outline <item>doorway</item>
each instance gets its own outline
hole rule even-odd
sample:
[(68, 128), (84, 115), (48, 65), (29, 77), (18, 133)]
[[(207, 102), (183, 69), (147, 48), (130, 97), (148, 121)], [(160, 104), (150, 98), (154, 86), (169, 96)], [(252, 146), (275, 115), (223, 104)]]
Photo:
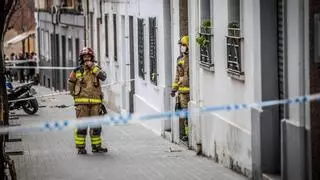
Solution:
[(180, 29), (180, 37), (186, 35), (188, 35), (188, 1), (184, 0), (180, 0), (179, 3), (179, 17), (180, 21), (179, 19)]
[[(63, 67), (67, 67), (67, 61), (66, 46), (66, 36), (64, 35), (62, 35), (62, 65)], [(60, 72), (62, 75), (62, 88), (63, 90), (67, 90), (67, 70), (60, 70)]]
[[(130, 80), (135, 79), (135, 68), (134, 51), (134, 31), (133, 16), (129, 16), (129, 42), (130, 40), (129, 44), (130, 66)], [(130, 81), (129, 101), (129, 112), (132, 113), (134, 112), (134, 103), (135, 85), (135, 81)]]
[[(316, 0), (309, 0), (309, 51), (310, 55), (309, 68), (309, 72), (310, 94), (320, 93), (320, 2)], [(320, 179), (320, 131), (320, 111), (319, 113), (320, 105), (320, 101), (314, 101), (310, 103), (310, 121), (311, 131), (308, 132), (308, 137), (312, 139), (308, 147), (311, 147), (311, 157), (309, 157), (313, 163), (311, 163), (312, 169), (312, 179)]]

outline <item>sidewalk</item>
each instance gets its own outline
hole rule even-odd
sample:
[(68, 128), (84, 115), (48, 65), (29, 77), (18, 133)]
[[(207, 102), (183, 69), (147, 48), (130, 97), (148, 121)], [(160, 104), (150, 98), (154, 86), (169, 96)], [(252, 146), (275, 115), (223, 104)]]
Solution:
[[(15, 161), (18, 177), (18, 179), (27, 180), (55, 180), (70, 179), (80, 180), (84, 179), (97, 180), (107, 179), (118, 180), (132, 179), (139, 180), (161, 180), (165, 179), (202, 180), (212, 179), (215, 180), (240, 180), (246, 178), (231, 171), (221, 166), (206, 158), (196, 156), (195, 152), (187, 150), (164, 139), (156, 135), (151, 131), (138, 124), (131, 124), (123, 126), (107, 126), (103, 127), (103, 133), (104, 141), (110, 152), (106, 154), (93, 155), (88, 141), (88, 145), (89, 154), (82, 156), (76, 154), (73, 141), (73, 131), (71, 130), (54, 133), (49, 132), (41, 133), (19, 134), (10, 135), (11, 137), (18, 136), (22, 137), (22, 142), (8, 142), (8, 150), (17, 150), (22, 149), (25, 155), (10, 156)], [(74, 107), (59, 108), (53, 107), (57, 105), (68, 105), (72, 104), (72, 98), (69, 96), (59, 96), (52, 98), (42, 98), (46, 101), (39, 100), (40, 105), (44, 106), (35, 116), (29, 116), (21, 111), (17, 111), (15, 116), (19, 117), (20, 124), (39, 123), (51, 120), (65, 119), (74, 118)], [(50, 90), (42, 87), (35, 87), (40, 94), (50, 93)]]

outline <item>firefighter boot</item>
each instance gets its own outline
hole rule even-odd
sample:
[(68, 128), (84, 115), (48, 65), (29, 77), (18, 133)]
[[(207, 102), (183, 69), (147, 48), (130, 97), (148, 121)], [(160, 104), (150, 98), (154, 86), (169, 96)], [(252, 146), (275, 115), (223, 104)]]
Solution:
[(78, 148), (78, 154), (85, 155), (83, 154), (87, 154), (87, 152), (85, 148)]
[(108, 149), (100, 146), (92, 148), (92, 153), (104, 153), (108, 152)]

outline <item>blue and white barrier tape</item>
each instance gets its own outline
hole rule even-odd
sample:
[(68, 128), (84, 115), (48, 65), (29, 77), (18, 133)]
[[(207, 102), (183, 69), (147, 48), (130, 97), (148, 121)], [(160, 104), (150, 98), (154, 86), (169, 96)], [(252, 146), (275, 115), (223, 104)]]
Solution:
[(37, 60), (35, 59), (29, 59), (27, 60), (7, 60), (6, 59), (5, 64), (22, 64), (30, 62), (37, 62)]
[(73, 70), (77, 67), (65, 67), (49, 66), (5, 66), (5, 68), (10, 69), (39, 69), (54, 70)]
[[(101, 126), (102, 124), (111, 126), (118, 125), (122, 125), (126, 124), (130, 121), (137, 120), (145, 121), (163, 118), (167, 118), (176, 116), (181, 117), (185, 117), (189, 116), (189, 112), (186, 110), (180, 110), (182, 111), (170, 112), (164, 112), (147, 115), (140, 115), (136, 113), (132, 114), (128, 114), (111, 116), (103, 116), (84, 118), (80, 120), (79, 119), (69, 120), (55, 120), (33, 125), (29, 125), (17, 127), (8, 127), (0, 128), (0, 134), (5, 134), (9, 132), (42, 132), (59, 131), (68, 129), (76, 127), (84, 127), (91, 126), (89, 127)], [(217, 106), (212, 106), (204, 107), (200, 108), (200, 112), (228, 111), (234, 111), (244, 109), (249, 109), (253, 107), (258, 108), (277, 105), (282, 104), (297, 104), (320, 100), (320, 93), (318, 94), (308, 95), (304, 96), (300, 96), (288, 99), (282, 100), (273, 100), (260, 102), (256, 103), (246, 104), (232, 104)]]
[[(57, 91), (57, 92), (49, 94), (39, 95), (34, 96), (32, 97), (24, 98), (13, 100), (8, 101), (9, 103), (13, 103), (15, 102), (31, 100), (37, 98), (42, 98), (55, 96), (64, 95), (68, 95), (71, 93), (68, 91)], [(135, 81), (135, 79), (129, 79), (131, 80), (119, 81), (106, 84), (102, 84), (101, 87), (104, 88), (105, 88), (119, 84), (123, 84), (128, 83), (132, 81)]]

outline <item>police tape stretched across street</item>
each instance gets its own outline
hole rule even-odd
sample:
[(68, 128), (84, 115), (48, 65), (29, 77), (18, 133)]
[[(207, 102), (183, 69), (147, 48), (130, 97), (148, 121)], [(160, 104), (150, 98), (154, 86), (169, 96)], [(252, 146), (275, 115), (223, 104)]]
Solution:
[[(137, 113), (129, 114), (122, 114), (118, 115), (110, 116), (106, 114), (93, 117), (87, 117), (81, 118), (81, 121), (72, 119), (66, 120), (50, 120), (43, 122), (31, 125), (18, 126), (12, 127), (4, 127), (0, 128), (0, 134), (6, 134), (10, 132), (41, 132), (60, 131), (65, 130), (76, 127), (88, 127), (90, 124), (90, 127), (101, 127), (102, 124), (110, 126), (127, 124), (128, 122), (133, 120), (146, 121), (161, 119), (168, 120), (172, 117), (178, 116), (183, 118), (190, 115), (187, 109), (177, 111), (173, 112), (162, 112), (151, 114), (141, 114)], [(309, 102), (314, 101), (320, 101), (320, 93), (315, 94), (293, 97), (293, 98), (278, 100), (272, 100), (260, 102), (256, 102), (247, 104), (243, 103), (237, 104), (229, 104), (213, 106), (200, 107), (199, 112), (203, 113), (207, 112), (230, 111), (234, 111), (247, 109), (254, 108), (260, 109), (264, 107), (272, 106), (282, 104), (297, 104)]]
[[(58, 91), (53, 93), (47, 94), (39, 95), (31, 97), (18, 99), (12, 100), (7, 101), (9, 102), (13, 102), (24, 101), (33, 99), (38, 98), (42, 98), (55, 96), (64, 95), (68, 95), (71, 93), (68, 91)], [(102, 84), (101, 86), (102, 88), (106, 88), (112, 86), (120, 84), (123, 84), (128, 82), (135, 81), (135, 79), (129, 79), (129, 80), (113, 82), (106, 84)]]

